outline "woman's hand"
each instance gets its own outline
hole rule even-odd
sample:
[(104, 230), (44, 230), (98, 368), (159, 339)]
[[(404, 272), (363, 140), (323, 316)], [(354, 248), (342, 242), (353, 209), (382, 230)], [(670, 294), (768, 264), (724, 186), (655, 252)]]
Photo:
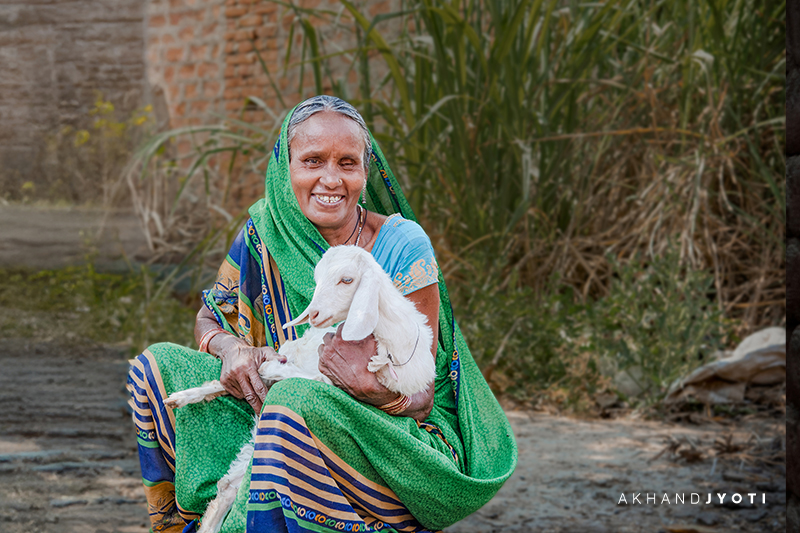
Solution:
[[(340, 337), (343, 324), (338, 327), (335, 335), (331, 333), (326, 334), (319, 349), (319, 371), (333, 381), (334, 385), (343, 390), (359, 401), (375, 406), (385, 405), (397, 399), (399, 394), (388, 389), (378, 381), (376, 374), (367, 369), (370, 358), (377, 353), (375, 337), (371, 335), (360, 341), (345, 341)], [(422, 421), (430, 414), (433, 402), (434, 383), (427, 390), (413, 395), (411, 405), (401, 414)]]
[[(244, 340), (229, 334), (221, 333), (214, 336), (208, 346), (208, 352), (222, 360), (222, 366), (220, 378), (221, 383), (228, 393), (237, 398), (246, 400), (253, 408), (256, 413), (260, 413), (267, 390), (258, 373), (258, 369), (263, 362), (274, 359), (285, 362), (286, 358), (278, 354), (270, 347), (254, 347), (247, 344)], [(215, 317), (207, 308), (202, 307), (198, 313), (195, 328), (195, 335), (198, 344), (206, 332), (219, 327)]]
[(265, 361), (277, 359), (283, 363), (287, 358), (278, 354), (270, 347), (253, 347), (236, 337), (221, 334), (212, 339), (213, 348), (209, 347), (222, 361), (220, 381), (228, 393), (237, 398), (246, 400), (253, 408), (256, 413), (260, 413), (267, 390), (258, 373), (258, 369)]

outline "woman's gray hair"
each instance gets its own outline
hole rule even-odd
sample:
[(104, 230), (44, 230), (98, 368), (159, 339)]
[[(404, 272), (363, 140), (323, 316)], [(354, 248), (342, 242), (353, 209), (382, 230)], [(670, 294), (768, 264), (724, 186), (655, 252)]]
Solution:
[(352, 105), (337, 97), (326, 95), (319, 95), (308, 99), (298, 105), (290, 118), (287, 128), (287, 150), (291, 161), (291, 145), (298, 126), (315, 114), (324, 111), (333, 111), (353, 120), (361, 129), (365, 145), (363, 160), (364, 167), (368, 172), (372, 151), (371, 140), (368, 128), (363, 118)]

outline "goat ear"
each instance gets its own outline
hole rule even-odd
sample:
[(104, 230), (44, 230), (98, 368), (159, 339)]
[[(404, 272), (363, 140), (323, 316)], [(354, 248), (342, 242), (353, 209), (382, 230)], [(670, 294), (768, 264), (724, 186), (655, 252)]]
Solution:
[(309, 318), (309, 311), (308, 313), (309, 308), (307, 307), (297, 318), (283, 325), (283, 329), (287, 329), (294, 326), (302, 324), (307, 323)]
[(342, 330), (342, 339), (346, 341), (355, 341), (364, 339), (374, 331), (378, 321), (378, 307), (379, 302), (378, 291), (379, 281), (372, 272), (366, 270), (362, 276), (361, 280), (354, 294), (345, 323)]

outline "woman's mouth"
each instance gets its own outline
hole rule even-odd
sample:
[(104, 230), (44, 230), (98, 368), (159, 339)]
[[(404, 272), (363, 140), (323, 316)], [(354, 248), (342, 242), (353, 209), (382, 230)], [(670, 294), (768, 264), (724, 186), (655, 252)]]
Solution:
[(330, 195), (314, 194), (314, 196), (320, 203), (328, 205), (332, 205), (336, 204), (342, 200), (343, 200), (344, 196), (340, 195)]

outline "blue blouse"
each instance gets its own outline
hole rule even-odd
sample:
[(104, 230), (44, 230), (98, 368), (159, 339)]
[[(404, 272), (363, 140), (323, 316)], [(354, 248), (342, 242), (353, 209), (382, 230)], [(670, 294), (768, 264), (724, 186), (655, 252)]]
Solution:
[(376, 260), (389, 275), (395, 285), (402, 294), (406, 295), (438, 282), (438, 268), (431, 242), (420, 225), (397, 214), (392, 214), (384, 223), (380, 229), (371, 253)]

